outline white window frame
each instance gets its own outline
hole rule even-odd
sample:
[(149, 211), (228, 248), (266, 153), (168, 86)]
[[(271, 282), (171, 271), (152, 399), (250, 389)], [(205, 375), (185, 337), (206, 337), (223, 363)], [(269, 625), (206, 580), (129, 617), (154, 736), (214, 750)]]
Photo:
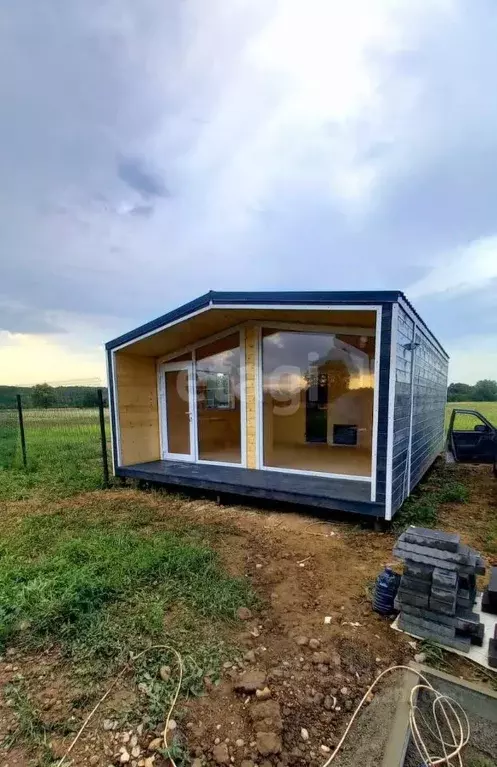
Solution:
[[(313, 325), (265, 321), (258, 324), (257, 374), (256, 379), (257, 403), (256, 411), (257, 423), (257, 438), (256, 442), (257, 454), (257, 468), (266, 471), (275, 471), (291, 474), (320, 477), (325, 478), (367, 482), (371, 483), (371, 501), (376, 501), (376, 479), (377, 451), (379, 386), (379, 374), (381, 343), (381, 321), (382, 307), (377, 305), (355, 306), (341, 305), (332, 308), (337, 310), (348, 311), (360, 310), (365, 311), (374, 311), (376, 315), (375, 329), (339, 327), (331, 325)], [(287, 330), (301, 332), (317, 333), (321, 332), (343, 334), (375, 335), (375, 360), (373, 378), (373, 408), (371, 476), (352, 475), (329, 472), (321, 472), (264, 465), (264, 451), (263, 397), (263, 367), (262, 328)]]
[[(194, 383), (194, 367), (193, 362), (188, 361), (173, 363), (164, 363), (159, 366), (159, 372), (158, 381), (160, 442), (161, 458), (164, 460), (173, 460), (185, 462), (195, 462), (195, 449), (196, 427), (195, 421), (196, 405), (196, 395)], [(188, 403), (185, 403), (185, 407), (188, 407), (189, 425), (189, 433), (190, 449), (189, 453), (175, 453), (170, 451), (168, 446), (167, 423), (167, 396), (165, 382), (165, 374), (168, 372), (178, 372), (181, 371), (188, 371)]]
[[(166, 460), (188, 461), (200, 464), (243, 468), (247, 466), (246, 457), (246, 391), (245, 368), (245, 331), (243, 326), (238, 325), (209, 337), (158, 360), (157, 364), (160, 434), (160, 445), (161, 459)], [(240, 360), (240, 408), (241, 462), (212, 461), (199, 458), (198, 433), (198, 416), (196, 383), (197, 369), (196, 350), (237, 332), (239, 336)], [(184, 369), (180, 366), (191, 366), (191, 373), (189, 379), (189, 397), (191, 408), (191, 458), (184, 458), (182, 455), (167, 453), (167, 415), (165, 395), (164, 374), (165, 370)], [(192, 353), (192, 360), (175, 362), (170, 360), (188, 352)]]

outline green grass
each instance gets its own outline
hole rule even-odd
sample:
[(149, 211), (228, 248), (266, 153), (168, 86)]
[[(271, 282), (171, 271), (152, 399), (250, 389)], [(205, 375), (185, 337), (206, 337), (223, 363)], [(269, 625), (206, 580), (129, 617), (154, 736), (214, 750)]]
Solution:
[(55, 762), (55, 758), (49, 744), (50, 736), (56, 728), (45, 724), (40, 714), (29, 695), (24, 679), (20, 678), (13, 682), (6, 685), (4, 689), (5, 698), (10, 708), (14, 711), (16, 718), (16, 724), (13, 730), (7, 735), (2, 744), (7, 750), (18, 744), (24, 744), (31, 753), (37, 751), (39, 755), (37, 762), (38, 767), (51, 767)]
[[(180, 518), (168, 517), (169, 529), (157, 528), (156, 510), (147, 503), (100, 498), (97, 502), (74, 507), (67, 501), (65, 509), (52, 514), (37, 514), (7, 522), (0, 535), (0, 653), (7, 644), (30, 652), (58, 648), (63, 665), (81, 695), (73, 701), (73, 710), (84, 716), (117, 672), (128, 663), (130, 670), (125, 678), (136, 694), (127, 705), (122, 703), (116, 715), (122, 725), (143, 723), (153, 732), (161, 723), (175, 691), (178, 678), (175, 654), (166, 648), (150, 649), (146, 654), (133, 660), (142, 650), (159, 644), (175, 647), (181, 654), (184, 667), (181, 698), (203, 693), (207, 676), (214, 684), (219, 680), (223, 661), (236, 655), (225, 629), (236, 621), (236, 612), (241, 605), (255, 606), (256, 599), (248, 580), (227, 575), (207, 536), (218, 536), (218, 528), (186, 527)], [(39, 765), (51, 765), (50, 735), (68, 726), (69, 719), (58, 724), (45, 723), (31, 695), (32, 685), (19, 675), (3, 690), (18, 723), (4, 744), (8, 748), (20, 743), (37, 755)], [(170, 680), (163, 681), (159, 673), (162, 665), (171, 667)], [(180, 500), (171, 495), (171, 509)], [(183, 753), (178, 753), (178, 764), (183, 762)]]
[[(24, 410), (24, 418), (28, 464), (26, 470), (22, 463), (17, 416), (13, 411), (0, 411), (0, 500), (24, 500), (35, 496), (42, 498), (64, 497), (79, 492), (100, 488), (103, 480), (98, 410), (94, 409)], [(110, 431), (107, 424), (107, 436)]]
[(252, 600), (246, 581), (228, 577), (222, 571), (216, 554), (196, 532), (151, 532), (130, 522), (114, 526), (111, 519), (94, 521), (67, 510), (54, 514), (28, 517), (21, 520), (0, 542), (0, 641), (21, 640), (24, 644), (35, 645), (56, 641), (73, 657), (90, 663), (97, 660), (124, 658), (128, 649), (135, 649), (141, 637), (156, 639), (163, 635), (164, 620), (168, 610), (179, 607), (199, 618), (234, 619), (237, 607)]
[(440, 461), (408, 498), (394, 518), (393, 526), (396, 531), (404, 530), (407, 526), (412, 525), (424, 527), (433, 527), (437, 524), (439, 509), (442, 504), (449, 503), (466, 503), (469, 499), (469, 491), (465, 485), (454, 479), (453, 470)]

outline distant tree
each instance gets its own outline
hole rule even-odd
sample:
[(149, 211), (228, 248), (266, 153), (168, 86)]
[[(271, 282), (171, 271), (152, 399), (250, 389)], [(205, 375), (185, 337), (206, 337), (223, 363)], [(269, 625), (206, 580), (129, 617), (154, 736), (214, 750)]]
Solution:
[(31, 394), (33, 406), (39, 408), (48, 408), (54, 406), (56, 399), (55, 393), (53, 387), (45, 383), (34, 386)]
[(84, 392), (82, 400), (81, 406), (85, 408), (94, 408), (98, 407), (98, 398), (97, 389), (89, 389)]
[(474, 387), (473, 396), (475, 401), (497, 401), (497, 381), (489, 379), (484, 379), (477, 382)]
[(473, 401), (474, 397), (474, 387), (468, 384), (462, 383), (453, 383), (448, 386), (447, 395), (448, 402), (458, 402)]

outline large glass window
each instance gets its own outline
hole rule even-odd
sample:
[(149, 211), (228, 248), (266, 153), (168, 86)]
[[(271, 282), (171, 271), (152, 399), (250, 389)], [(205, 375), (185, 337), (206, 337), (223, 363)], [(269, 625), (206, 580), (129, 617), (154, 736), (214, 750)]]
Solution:
[(262, 334), (263, 354), (263, 420), (264, 466), (346, 475), (371, 476), (374, 363), (375, 344), (373, 335), (364, 335), (282, 331), (264, 329)]
[(241, 463), (241, 418), (240, 395), (240, 337), (237, 333), (197, 349), (196, 354), (196, 367), (198, 450), (199, 459), (231, 463)]

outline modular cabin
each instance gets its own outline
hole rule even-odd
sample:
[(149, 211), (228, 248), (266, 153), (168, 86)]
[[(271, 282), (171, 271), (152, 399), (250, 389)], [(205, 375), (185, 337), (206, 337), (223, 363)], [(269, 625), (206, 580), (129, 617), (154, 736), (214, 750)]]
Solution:
[(390, 520), (443, 448), (448, 359), (446, 352), (401, 292), (210, 292), (106, 344), (114, 475), (175, 486), (365, 514)]

